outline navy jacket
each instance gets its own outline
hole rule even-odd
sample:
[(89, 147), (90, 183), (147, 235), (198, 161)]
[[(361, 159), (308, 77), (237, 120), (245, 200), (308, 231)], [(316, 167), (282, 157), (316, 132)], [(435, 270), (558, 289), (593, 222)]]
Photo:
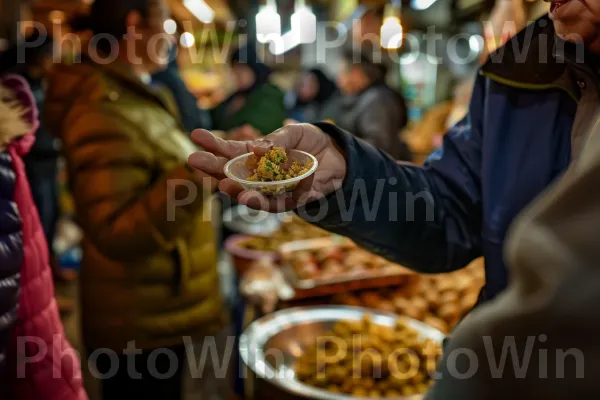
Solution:
[[(324, 228), (349, 237), (361, 245), (385, 257), (423, 273), (442, 273), (460, 269), (478, 256), (485, 256), (487, 285), (482, 293), (482, 299), (490, 299), (506, 288), (508, 279), (503, 256), (503, 243), (509, 226), (517, 214), (566, 169), (571, 160), (571, 131), (577, 107), (578, 93), (573, 91), (568, 81), (560, 79), (568, 69), (568, 63), (558, 63), (552, 56), (546, 64), (538, 61), (540, 51), (553, 52), (553, 40), (541, 41), (537, 39), (544, 32), (553, 38), (552, 24), (543, 18), (514, 40), (527, 40), (527, 59), (521, 64), (511, 45), (500, 50), (504, 52), (500, 63), (497, 55), (484, 66), (476, 81), (468, 116), (446, 135), (442, 149), (432, 155), (424, 167), (400, 165), (384, 153), (332, 125), (318, 124), (320, 128), (329, 134), (346, 153), (348, 170), (342, 189), (320, 202), (327, 202), (327, 209), (315, 218), (306, 217)], [(304, 210), (316, 216), (318, 204), (312, 203)]]
[(6, 151), (0, 153), (0, 375), (2, 375), (6, 356), (6, 346), (9, 340), (17, 315), (20, 284), (20, 270), (23, 259), (23, 246), (21, 220), (13, 197), (15, 186), (15, 174), (12, 167), (12, 159)]

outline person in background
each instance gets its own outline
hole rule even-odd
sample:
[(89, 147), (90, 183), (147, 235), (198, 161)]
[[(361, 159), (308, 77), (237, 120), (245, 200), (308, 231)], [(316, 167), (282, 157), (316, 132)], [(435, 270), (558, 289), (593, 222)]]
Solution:
[[(67, 271), (61, 269), (53, 250), (53, 245), (56, 235), (56, 230), (60, 215), (59, 199), (57, 178), (60, 153), (59, 141), (48, 131), (42, 112), (40, 116), (39, 127), (35, 135), (36, 139), (29, 153), (24, 157), (27, 174), (31, 187), (32, 193), (41, 221), (50, 253), (50, 259), (55, 279), (59, 281), (72, 281), (76, 277)], [(54, 41), (51, 36), (40, 37), (38, 33), (34, 32), (12, 47), (8, 49), (0, 55), (0, 72), (17, 74), (25, 78), (31, 89), (35, 99), (37, 108), (43, 111), (46, 92), (46, 79), (54, 64), (53, 59)], [(57, 299), (61, 312), (69, 312), (73, 310), (74, 304), (73, 300), (57, 294)], [(23, 54), (23, 60), (19, 62), (19, 54)]]
[(152, 79), (153, 83), (162, 85), (170, 91), (174, 98), (177, 104), (182, 124), (188, 134), (197, 129), (211, 129), (211, 123), (210, 114), (206, 111), (199, 108), (197, 99), (188, 89), (182, 77), (176, 58), (178, 48), (175, 43), (171, 48), (170, 62), (166, 68), (153, 74)]
[(301, 74), (296, 83), (295, 91), (289, 93), (288, 99), (288, 118), (300, 122), (314, 122), (321, 119), (323, 110), (328, 102), (334, 98), (338, 91), (336, 84), (330, 79), (319, 68), (313, 68)]
[[(22, 158), (33, 144), (38, 121), (38, 113), (34, 99), (25, 80), (16, 75), (5, 75), (0, 78), (0, 399), (79, 400), (87, 400), (83, 386), (78, 356), (66, 339), (53, 292), (54, 291), (46, 241), (41, 223), (33, 201)], [(18, 343), (25, 338), (25, 347)]]
[(260, 61), (254, 47), (249, 45), (235, 51), (230, 58), (231, 69), (238, 89), (227, 100), (212, 110), (213, 129), (229, 132), (232, 139), (245, 140), (253, 139), (260, 136), (265, 135), (283, 126), (286, 115), (283, 92), (276, 86), (268, 81), (271, 74), (270, 68)]
[[(141, 398), (181, 400), (186, 356), (192, 352), (185, 340), (202, 341), (208, 338), (221, 345), (221, 334), (227, 321), (219, 283), (216, 245), (209, 209), (211, 192), (203, 187), (203, 175), (194, 172), (185, 160), (196, 148), (180, 127), (176, 110), (163, 91), (151, 84), (151, 75), (164, 68), (168, 60), (169, 45), (165, 40), (149, 45), (162, 30), (170, 11), (163, 0), (97, 0), (90, 6), (89, 15), (76, 16), (72, 22), (74, 31), (114, 37), (113, 41), (93, 41), (81, 47), (92, 50), (81, 55), (81, 62), (56, 66), (51, 76), (46, 105), (48, 125), (62, 140), (78, 221), (84, 233), (82, 270), (80, 276), (83, 342), (96, 369), (102, 374), (112, 373), (101, 382), (103, 399), (116, 399), (132, 393)], [(207, 361), (202, 379), (193, 380), (198, 398), (210, 398), (219, 387), (209, 378), (211, 365)], [(118, 354), (118, 369), (115, 361), (102, 349), (110, 349)], [(135, 31), (136, 40), (128, 41), (127, 30)], [(135, 365), (136, 374), (130, 374), (130, 365)], [(109, 54), (113, 54), (113, 61), (105, 62)], [(130, 342), (134, 342), (136, 350), (131, 351)]]
[(385, 83), (388, 68), (382, 63), (374, 62), (367, 52), (351, 49), (344, 51), (344, 60), (342, 70), (338, 78), (338, 85), (343, 95), (330, 116), (330, 111), (324, 111), (323, 119), (331, 119), (341, 128), (386, 152), (397, 160), (406, 161), (412, 161), (412, 156), (407, 146), (400, 137), (401, 132), (408, 122), (407, 107), (403, 96)]

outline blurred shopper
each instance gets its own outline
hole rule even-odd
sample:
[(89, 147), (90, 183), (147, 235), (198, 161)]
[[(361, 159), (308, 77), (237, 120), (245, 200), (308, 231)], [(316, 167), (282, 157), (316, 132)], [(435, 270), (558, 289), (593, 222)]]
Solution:
[(412, 161), (412, 156), (407, 146), (400, 138), (401, 131), (406, 125), (408, 121), (407, 107), (403, 96), (385, 83), (388, 68), (382, 63), (373, 62), (371, 55), (365, 51), (347, 50), (344, 54), (344, 65), (338, 81), (339, 86), (343, 96), (332, 115), (324, 115), (324, 118), (334, 120), (339, 127), (349, 132), (391, 155), (395, 160)]
[(336, 84), (326, 76), (324, 72), (317, 68), (314, 68), (302, 73), (296, 83), (295, 90), (289, 94), (288, 118), (301, 122), (314, 122), (323, 118), (323, 111), (329, 101), (334, 98), (338, 90)]
[[(163, 25), (170, 13), (163, 0), (95, 0), (88, 15), (75, 18), (72, 26), (79, 31), (86, 29), (105, 38), (84, 44), (80, 63), (56, 66), (51, 79), (46, 110), (49, 123), (62, 139), (78, 221), (84, 232), (81, 289), (83, 341), (98, 371), (111, 377), (102, 380), (103, 399), (117, 399), (132, 395), (142, 398), (163, 399), (182, 399), (182, 379), (186, 364), (185, 339), (200, 340), (220, 333), (224, 324), (224, 310), (216, 266), (216, 247), (208, 209), (210, 193), (202, 187), (202, 177), (187, 166), (186, 159), (195, 148), (181, 128), (173, 105), (161, 90), (152, 86), (150, 75), (165, 67), (168, 58), (169, 40), (156, 40), (156, 35), (164, 34)], [(105, 348), (117, 352), (118, 359), (107, 354)], [(135, 31), (135, 35), (124, 37), (128, 30)]]
[(221, 104), (212, 110), (213, 124), (213, 129), (230, 132), (235, 139), (250, 139), (265, 135), (283, 126), (286, 115), (283, 92), (276, 86), (268, 81), (271, 74), (270, 68), (260, 61), (254, 47), (249, 45), (235, 51), (230, 58), (232, 71), (237, 87), (237, 91)]
[(54, 291), (46, 241), (41, 223), (33, 201), (22, 158), (29, 151), (35, 139), (33, 135), (38, 125), (35, 101), (24, 80), (16, 75), (6, 75), (0, 81), (0, 399), (87, 400), (82, 384), (80, 366), (77, 354), (67, 342), (53, 295)]
[(173, 45), (171, 49), (170, 62), (166, 68), (153, 74), (152, 79), (154, 84), (162, 85), (170, 91), (174, 98), (177, 104), (182, 124), (188, 134), (197, 129), (211, 129), (211, 123), (210, 114), (206, 111), (199, 108), (197, 99), (188, 89), (182, 77), (176, 58), (177, 50), (177, 46)]
[[(60, 153), (59, 142), (47, 129), (43, 114), (41, 112), (39, 128), (35, 134), (36, 141), (28, 154), (24, 157), (27, 174), (31, 187), (33, 198), (38, 210), (50, 252), (50, 260), (55, 277), (61, 280), (72, 280), (74, 276), (60, 269), (53, 248), (60, 212), (57, 177)], [(36, 32), (23, 39), (16, 45), (8, 49), (0, 55), (0, 72), (17, 74), (25, 78), (32, 90), (38, 110), (43, 110), (46, 92), (47, 76), (53, 66), (53, 56), (54, 42), (51, 36), (41, 36)], [(58, 300), (61, 311), (71, 311), (73, 307), (73, 300), (58, 296)]]

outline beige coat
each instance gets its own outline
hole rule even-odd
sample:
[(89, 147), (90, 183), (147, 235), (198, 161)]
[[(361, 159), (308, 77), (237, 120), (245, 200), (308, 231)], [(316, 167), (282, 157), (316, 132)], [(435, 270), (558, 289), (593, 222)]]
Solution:
[[(600, 370), (600, 129), (598, 122), (584, 144), (577, 159), (573, 162), (566, 174), (521, 215), (512, 228), (506, 248), (506, 255), (511, 271), (512, 283), (506, 292), (494, 301), (475, 310), (455, 331), (446, 350), (441, 370), (444, 376), (429, 395), (430, 399), (484, 400), (491, 399), (597, 399), (600, 395), (600, 382), (597, 377)], [(529, 367), (517, 372), (524, 379), (515, 379), (515, 370), (509, 351), (503, 374), (489, 367), (491, 361), (498, 366), (503, 347), (514, 342), (521, 362), (529, 356)], [(463, 372), (474, 365), (473, 359), (477, 359), (478, 367), (471, 379), (459, 379), (451, 374), (455, 364), (452, 360), (458, 353), (458, 371)]]

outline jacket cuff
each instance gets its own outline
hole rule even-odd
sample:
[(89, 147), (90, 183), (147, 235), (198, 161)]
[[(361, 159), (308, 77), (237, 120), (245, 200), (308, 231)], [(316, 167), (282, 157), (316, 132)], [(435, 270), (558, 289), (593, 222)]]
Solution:
[[(346, 160), (347, 169), (345, 178), (341, 188), (325, 197), (307, 204), (298, 208), (297, 213), (304, 219), (311, 223), (326, 229), (341, 227), (350, 221), (343, 221), (340, 209), (340, 202), (343, 199), (347, 201), (351, 198), (355, 181), (364, 177), (364, 173), (363, 164), (360, 160), (361, 155), (373, 148), (365, 143), (361, 143), (359, 140), (349, 133), (330, 123), (313, 123), (331, 138), (337, 145), (341, 149)], [(320, 213), (326, 208), (324, 216)]]

